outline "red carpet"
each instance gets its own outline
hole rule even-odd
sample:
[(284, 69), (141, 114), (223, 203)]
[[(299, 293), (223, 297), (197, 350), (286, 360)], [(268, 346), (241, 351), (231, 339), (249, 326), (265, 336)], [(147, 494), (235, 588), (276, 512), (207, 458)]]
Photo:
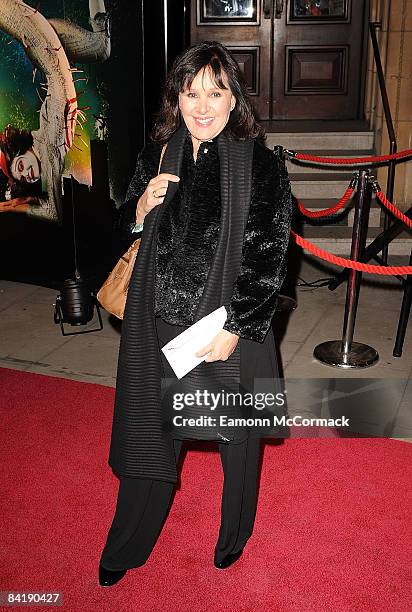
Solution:
[(111, 388), (0, 368), (3, 435), (1, 446), (3, 467), (0, 590), (63, 592), (66, 611), (190, 611), (251, 610), (356, 612), (386, 610), (407, 612), (412, 609), (411, 554), (411, 484), (412, 444), (394, 440), (374, 439), (291, 439), (280, 445), (265, 444), (258, 509), (254, 533), (241, 559), (227, 571), (213, 568), (213, 551), (218, 532), (222, 478), (219, 454), (191, 443), (181, 474), (181, 488), (177, 491), (171, 512), (149, 561), (143, 567), (130, 571), (120, 583), (106, 590), (97, 584), (97, 565), (115, 507), (118, 482), (107, 463), (114, 392)]

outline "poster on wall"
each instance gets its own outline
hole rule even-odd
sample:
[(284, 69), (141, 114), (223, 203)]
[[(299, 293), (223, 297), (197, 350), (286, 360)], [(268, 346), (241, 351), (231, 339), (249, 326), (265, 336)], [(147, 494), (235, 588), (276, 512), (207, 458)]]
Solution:
[(99, 81), (94, 66), (108, 59), (111, 51), (110, 36), (110, 21), (104, 0), (46, 0), (38, 1), (1, 0), (0, 5), (0, 223), (5, 216), (19, 213), (60, 226), (63, 218), (63, 177), (72, 175), (80, 184), (91, 185), (91, 167), (90, 140), (105, 138), (107, 101), (105, 97), (104, 83)]

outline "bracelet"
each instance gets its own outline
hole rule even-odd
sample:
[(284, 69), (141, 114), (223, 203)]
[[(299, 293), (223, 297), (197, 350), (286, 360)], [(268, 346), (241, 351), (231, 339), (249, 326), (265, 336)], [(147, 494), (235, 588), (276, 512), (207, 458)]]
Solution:
[(143, 231), (143, 228), (144, 222), (143, 222), (139, 224), (137, 223), (135, 223), (132, 229), (132, 233), (138, 233)]

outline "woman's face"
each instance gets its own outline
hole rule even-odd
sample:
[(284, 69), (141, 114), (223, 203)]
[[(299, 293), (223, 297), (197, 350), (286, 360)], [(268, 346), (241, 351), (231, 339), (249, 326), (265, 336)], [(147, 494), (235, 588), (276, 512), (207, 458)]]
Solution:
[(32, 149), (30, 149), (23, 154), (14, 157), (11, 163), (10, 169), (13, 177), (16, 181), (21, 182), (33, 183), (38, 181), (40, 178), (40, 164), (38, 159)]
[(236, 103), (236, 99), (232, 93), (229, 86), (226, 74), (222, 70), (222, 80), (227, 89), (219, 89), (213, 78), (213, 73), (209, 67), (200, 70), (193, 80), (191, 86), (179, 94), (179, 107), (185, 123), (192, 136), (200, 141), (209, 140), (215, 137), (223, 130)]

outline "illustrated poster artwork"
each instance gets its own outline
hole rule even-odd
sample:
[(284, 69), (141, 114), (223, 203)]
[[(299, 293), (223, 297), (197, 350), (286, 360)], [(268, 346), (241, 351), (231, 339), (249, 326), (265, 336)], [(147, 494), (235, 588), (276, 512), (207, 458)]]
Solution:
[(76, 130), (81, 130), (86, 120), (85, 114), (79, 106), (75, 83), (81, 70), (72, 65), (77, 62), (84, 64), (105, 61), (111, 54), (109, 18), (103, 0), (88, 0), (90, 31), (66, 19), (46, 19), (39, 10), (20, 0), (0, 0), (0, 29), (12, 38), (11, 43), (21, 45), (33, 66), (33, 88), (36, 71), (42, 75), (43, 100), (40, 104), (37, 130), (26, 130), (12, 124), (0, 125), (0, 173), (4, 187), (0, 196), (0, 213), (23, 213), (62, 225), (62, 176), (66, 154), (75, 146)]
[(318, 17), (344, 17), (346, 10), (346, 0), (294, 0), (293, 9), (293, 13), (294, 17), (310, 17), (314, 18)]
[(205, 16), (208, 17), (253, 17), (253, 0), (205, 0)]
[(260, 4), (259, 0), (197, 0), (197, 25), (209, 25), (214, 24), (219, 25), (223, 25), (227, 24), (236, 25), (248, 24), (253, 25), (258, 25), (259, 21)]

